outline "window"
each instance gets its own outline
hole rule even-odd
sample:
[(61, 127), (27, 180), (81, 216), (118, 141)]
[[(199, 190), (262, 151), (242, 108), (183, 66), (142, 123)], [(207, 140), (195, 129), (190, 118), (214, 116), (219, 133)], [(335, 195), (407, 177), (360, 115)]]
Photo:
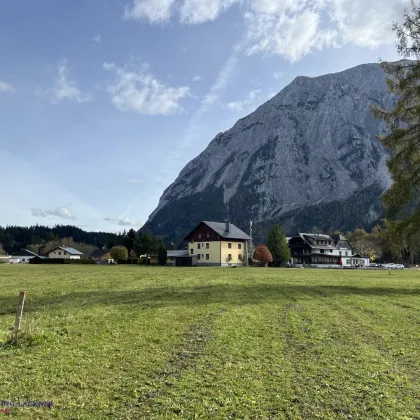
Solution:
[(202, 235), (200, 234), (198, 234), (198, 238), (201, 238)]
[(57, 253), (59, 254), (57, 255), (61, 255), (61, 251)]
[(348, 252), (346, 250), (345, 255), (346, 256), (348, 256)]
[(201, 245), (199, 242), (197, 245), (198, 249), (201, 249)]
[(204, 258), (204, 254), (201, 254), (201, 257)]
[(324, 254), (326, 252), (322, 249), (320, 250), (321, 254)]
[(240, 242), (238, 245), (238, 249), (242, 249), (242, 245)]
[(201, 255), (199, 254), (197, 254), (197, 259), (200, 260)]
[(207, 236), (208, 239), (210, 237), (210, 233), (207, 233), (206, 237)]
[(193, 255), (194, 251), (193, 249), (190, 249), (190, 254)]
[(206, 260), (209, 260), (209, 254), (206, 254)]
[(231, 260), (232, 260), (232, 254), (228, 254), (228, 259)]
[(242, 254), (238, 254), (238, 260), (240, 260), (241, 262), (242, 258)]
[(209, 243), (206, 243), (206, 249), (209, 249)]
[(228, 248), (231, 249), (232, 248), (232, 244), (230, 243), (228, 243)]
[(333, 250), (330, 250), (330, 253), (333, 253)]
[(342, 256), (342, 252), (340, 250), (339, 255)]

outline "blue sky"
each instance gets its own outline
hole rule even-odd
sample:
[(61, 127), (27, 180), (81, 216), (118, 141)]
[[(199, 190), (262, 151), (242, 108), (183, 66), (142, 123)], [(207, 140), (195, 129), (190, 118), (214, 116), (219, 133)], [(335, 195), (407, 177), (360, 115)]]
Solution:
[(0, 4), (0, 184), (1, 188), (0, 225), (17, 225), (70, 223), (88, 230), (119, 231), (142, 225), (156, 206), (163, 190), (173, 182), (183, 167), (206, 147), (216, 134), (230, 128), (236, 120), (248, 114), (300, 75), (313, 76), (339, 71), (363, 63), (397, 59), (391, 21), (401, 21), (408, 0), (242, 0), (46, 0), (29, 1), (2, 0)]

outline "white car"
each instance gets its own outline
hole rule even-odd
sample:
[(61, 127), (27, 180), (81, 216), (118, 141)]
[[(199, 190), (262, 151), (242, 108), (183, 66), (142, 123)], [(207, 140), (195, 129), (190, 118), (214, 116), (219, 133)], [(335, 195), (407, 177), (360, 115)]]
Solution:
[(385, 268), (388, 269), (394, 269), (396, 268), (396, 264), (392, 263), (389, 263), (385, 265)]
[(393, 268), (398, 269), (405, 269), (405, 266), (401, 264), (395, 264), (395, 267)]

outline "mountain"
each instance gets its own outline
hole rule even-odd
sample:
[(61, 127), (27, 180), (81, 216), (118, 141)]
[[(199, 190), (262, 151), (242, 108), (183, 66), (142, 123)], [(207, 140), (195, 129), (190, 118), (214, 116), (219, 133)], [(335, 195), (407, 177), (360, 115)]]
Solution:
[(163, 193), (158, 206), (142, 229), (178, 242), (201, 220), (223, 221), (227, 218), (243, 229), (247, 229), (250, 220), (255, 222), (254, 237), (263, 241), (268, 228), (279, 222), (288, 234), (319, 229), (325, 231), (336, 230), (351, 230), (358, 227), (370, 228), (381, 216), (380, 196), (392, 185), (386, 162), (388, 155), (375, 136), (387, 133), (386, 123), (374, 119), (368, 105), (378, 106), (388, 109), (395, 104), (396, 97), (389, 93), (385, 75), (379, 64), (365, 64), (342, 72), (313, 78), (298, 77), (278, 94), (248, 116), (240, 120), (229, 130), (216, 136), (202, 153), (186, 165), (177, 178)]

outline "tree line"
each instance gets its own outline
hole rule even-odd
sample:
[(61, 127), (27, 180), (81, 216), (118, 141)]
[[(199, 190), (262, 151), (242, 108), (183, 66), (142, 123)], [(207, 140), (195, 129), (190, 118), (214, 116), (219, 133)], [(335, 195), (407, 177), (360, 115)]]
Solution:
[(78, 250), (88, 257), (93, 250), (97, 248), (105, 248), (110, 249), (118, 245), (127, 247), (131, 255), (140, 255), (140, 253), (149, 254), (158, 250), (163, 243), (162, 239), (156, 237), (149, 233), (145, 234), (138, 233), (132, 229), (118, 233), (98, 232), (87, 232), (77, 227), (69, 225), (58, 225), (51, 227), (37, 225), (28, 227), (13, 226), (0, 227), (0, 254), (8, 254), (23, 249), (27, 249), (37, 253), (40, 246), (44, 246), (46, 252), (58, 246), (71, 246)]

